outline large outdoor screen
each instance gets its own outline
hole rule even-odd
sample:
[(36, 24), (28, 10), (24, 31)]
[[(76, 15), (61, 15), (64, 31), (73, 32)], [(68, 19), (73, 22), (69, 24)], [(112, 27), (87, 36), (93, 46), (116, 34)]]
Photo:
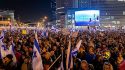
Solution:
[(75, 25), (78, 26), (89, 26), (87, 25), (91, 26), (95, 26), (99, 25), (99, 21), (100, 11), (98, 10), (84, 10), (80, 11), (75, 11)]

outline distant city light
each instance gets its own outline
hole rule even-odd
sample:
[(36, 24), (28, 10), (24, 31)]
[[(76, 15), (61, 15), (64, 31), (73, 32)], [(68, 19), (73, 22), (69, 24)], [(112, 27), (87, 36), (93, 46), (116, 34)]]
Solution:
[(45, 19), (41, 20), (44, 22), (45, 22)]
[(120, 1), (125, 1), (125, 0), (117, 0)]
[(57, 8), (56, 10), (63, 9), (65, 8), (63, 7), (59, 7), (61, 8)]
[(48, 19), (47, 15), (46, 17), (45, 15), (44, 19)]

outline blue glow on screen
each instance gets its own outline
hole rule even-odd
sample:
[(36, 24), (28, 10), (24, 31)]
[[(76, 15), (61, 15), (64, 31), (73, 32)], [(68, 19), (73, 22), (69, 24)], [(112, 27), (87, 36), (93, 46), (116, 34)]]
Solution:
[[(85, 10), (81, 11), (75, 11), (75, 25), (78, 26), (82, 26), (93, 25), (98, 25), (99, 20), (100, 12), (99, 10)], [(95, 23), (96, 21), (96, 24)]]

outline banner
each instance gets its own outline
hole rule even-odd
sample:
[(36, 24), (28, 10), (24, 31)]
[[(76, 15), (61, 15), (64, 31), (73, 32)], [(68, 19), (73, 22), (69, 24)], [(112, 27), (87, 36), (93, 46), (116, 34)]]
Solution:
[(23, 35), (27, 34), (27, 31), (26, 30), (22, 30), (22, 34), (25, 34)]

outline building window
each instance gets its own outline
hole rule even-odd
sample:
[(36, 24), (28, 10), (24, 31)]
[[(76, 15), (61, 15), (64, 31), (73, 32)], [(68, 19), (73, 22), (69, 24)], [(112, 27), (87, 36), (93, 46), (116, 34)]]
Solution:
[(123, 15), (125, 15), (125, 11), (123, 11)]
[(120, 1), (125, 1), (125, 0), (117, 0)]

